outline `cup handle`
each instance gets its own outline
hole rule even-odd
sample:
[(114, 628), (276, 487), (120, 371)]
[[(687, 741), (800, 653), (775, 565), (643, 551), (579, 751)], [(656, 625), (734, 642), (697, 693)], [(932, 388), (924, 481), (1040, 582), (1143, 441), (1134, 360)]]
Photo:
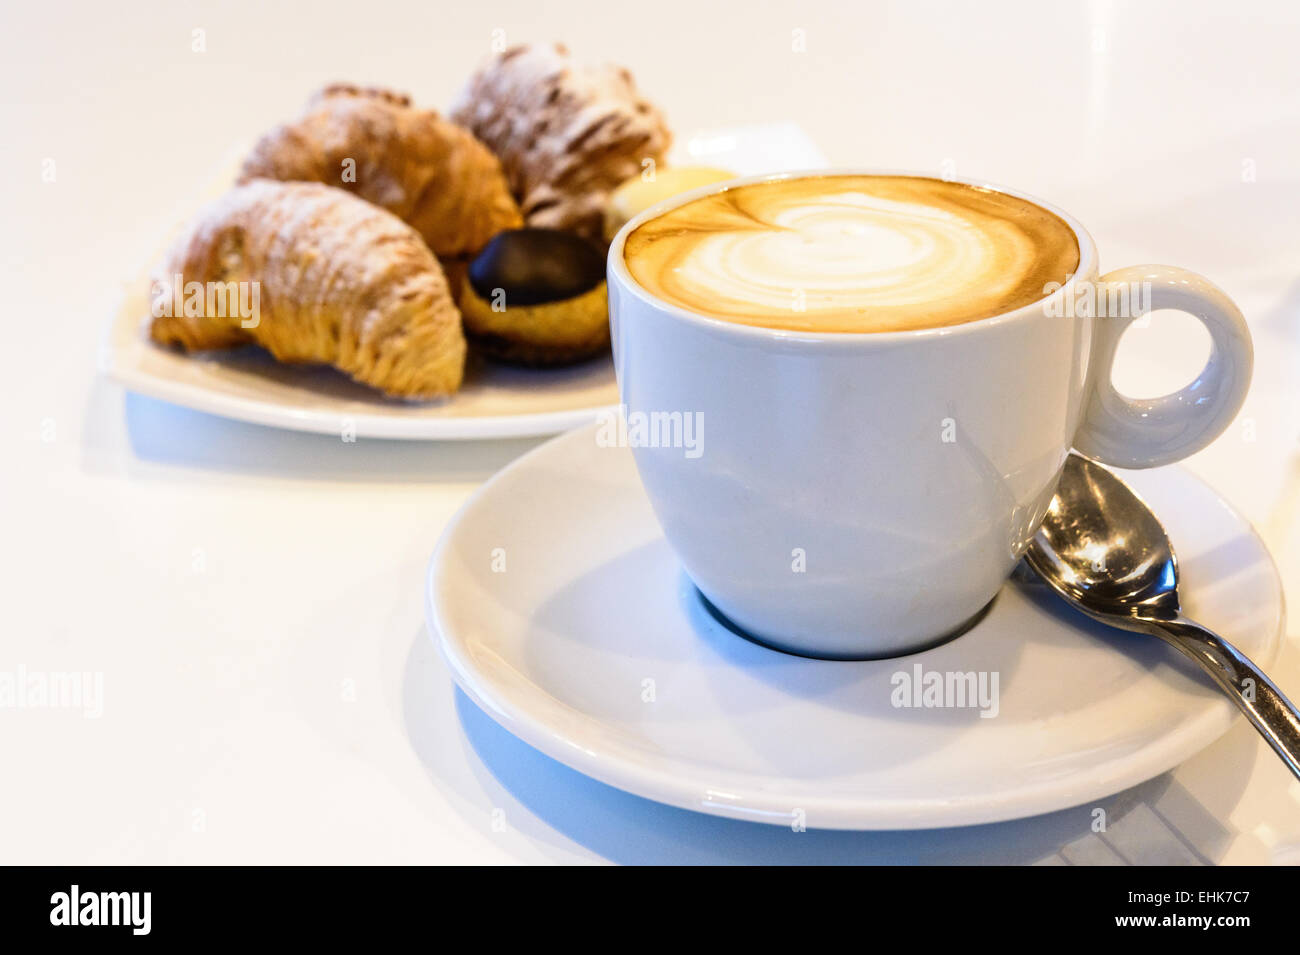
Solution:
[[(1253, 364), (1253, 349), (1250, 334), (1241, 312), (1225, 293), (1199, 274), (1170, 266), (1143, 264), (1113, 271), (1098, 279), (1095, 299), (1093, 383), (1073, 445), (1080, 453), (1109, 465), (1126, 468), (1149, 468), (1171, 463), (1201, 450), (1223, 432), (1240, 410), (1249, 386)], [(1193, 315), (1201, 321), (1211, 336), (1211, 352), (1206, 364), (1194, 381), (1178, 392), (1152, 399), (1131, 399), (1117, 392), (1111, 379), (1114, 360), (1123, 331), (1139, 316), (1132, 307), (1134, 290), (1146, 288), (1142, 283), (1150, 283), (1150, 310), (1177, 309)]]

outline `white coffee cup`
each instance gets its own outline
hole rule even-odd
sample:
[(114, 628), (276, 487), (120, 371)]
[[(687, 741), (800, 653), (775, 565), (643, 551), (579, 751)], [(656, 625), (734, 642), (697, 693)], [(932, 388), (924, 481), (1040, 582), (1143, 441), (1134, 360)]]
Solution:
[[(1200, 450), (1222, 432), (1239, 410), (1249, 385), (1254, 353), (1242, 313), (1223, 292), (1199, 275), (1164, 265), (1133, 266), (1098, 277), (1098, 254), (1089, 233), (1069, 214), (1022, 192), (973, 182), (1038, 204), (1067, 222), (1077, 238), (1081, 261), (1071, 281), (1041, 301), (994, 317), (952, 326), (886, 333), (821, 333), (763, 328), (687, 311), (650, 294), (631, 277), (622, 252), (628, 232), (667, 209), (740, 183), (838, 173), (816, 172), (751, 178), (695, 190), (648, 210), (627, 224), (610, 245), (607, 274), (617, 378), (630, 425), (687, 419), (698, 424), (691, 449), (632, 440), (638, 471), (667, 538), (693, 582), (716, 609), (757, 640), (792, 652), (832, 658), (880, 657), (913, 652), (959, 631), (993, 599), (1018, 561), (1047, 510), (1069, 448), (1111, 465), (1139, 469), (1167, 464)], [(1125, 398), (1111, 384), (1111, 367), (1122, 332), (1137, 316), (1126, 293), (1142, 285), (1150, 282), (1150, 308), (1184, 310), (1203, 322), (1212, 340), (1211, 358), (1193, 383), (1176, 393), (1150, 401)], [(916, 175), (852, 170), (845, 174)]]

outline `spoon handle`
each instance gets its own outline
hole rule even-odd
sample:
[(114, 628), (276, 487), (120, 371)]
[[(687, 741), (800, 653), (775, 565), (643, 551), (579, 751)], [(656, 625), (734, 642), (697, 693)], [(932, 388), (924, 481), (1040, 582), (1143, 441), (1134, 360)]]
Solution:
[(1146, 620), (1154, 632), (1200, 665), (1231, 698), (1296, 776), (1300, 779), (1300, 711), (1253, 662), (1229, 643), (1208, 629), (1192, 621), (1180, 617), (1168, 620)]

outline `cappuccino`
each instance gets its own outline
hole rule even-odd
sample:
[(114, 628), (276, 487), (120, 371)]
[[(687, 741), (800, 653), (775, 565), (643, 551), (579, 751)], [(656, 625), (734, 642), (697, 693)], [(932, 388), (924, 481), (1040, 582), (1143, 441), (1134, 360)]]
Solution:
[(997, 315), (1037, 302), (1075, 273), (1080, 261), (1079, 245), (1071, 227), (1057, 215), (1027, 200), (972, 185), (920, 177), (861, 175), (828, 175), (739, 185), (683, 204), (643, 223), (628, 235), (624, 248), (625, 263), (636, 282), (660, 299), (693, 312), (739, 324), (812, 332), (886, 332), (955, 325)]

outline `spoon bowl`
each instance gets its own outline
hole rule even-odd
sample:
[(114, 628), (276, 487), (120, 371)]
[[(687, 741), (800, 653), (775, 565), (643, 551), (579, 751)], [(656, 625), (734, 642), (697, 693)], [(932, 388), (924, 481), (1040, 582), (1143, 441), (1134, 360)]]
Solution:
[(1056, 494), (1024, 557), (1027, 566), (1075, 608), (1108, 625), (1158, 636), (1196, 662), (1242, 711), (1293, 772), (1300, 779), (1300, 712), (1257, 666), (1223, 638), (1182, 615), (1178, 591), (1178, 564), (1166, 531), (1150, 508), (1117, 476), (1097, 463), (1072, 452), (1066, 459)]
[[(1032, 568), (1071, 601), (1117, 617), (1153, 616), (1174, 618), (1179, 612), (1177, 560), (1164, 528), (1143, 500), (1108, 469), (1073, 452), (1067, 458), (1057, 491), (1026, 558)], [(1127, 629), (1146, 630), (1145, 624), (1136, 623)]]

